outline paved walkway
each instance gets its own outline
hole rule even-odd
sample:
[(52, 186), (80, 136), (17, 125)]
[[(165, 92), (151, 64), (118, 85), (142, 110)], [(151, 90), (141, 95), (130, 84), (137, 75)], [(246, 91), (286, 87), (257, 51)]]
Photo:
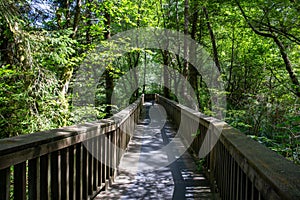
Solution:
[[(168, 120), (164, 110), (161, 106), (156, 104), (146, 103), (143, 110), (138, 124), (127, 151), (122, 158), (115, 181), (109, 189), (100, 193), (95, 199), (122, 199), (126, 200), (149, 199), (154, 199), (165, 200), (172, 199), (176, 200), (193, 199), (214, 199), (208, 182), (203, 173), (199, 172), (191, 156), (186, 152), (180, 156), (177, 156), (180, 148), (185, 148), (180, 140), (175, 141), (176, 130)], [(170, 140), (177, 145), (170, 147)]]

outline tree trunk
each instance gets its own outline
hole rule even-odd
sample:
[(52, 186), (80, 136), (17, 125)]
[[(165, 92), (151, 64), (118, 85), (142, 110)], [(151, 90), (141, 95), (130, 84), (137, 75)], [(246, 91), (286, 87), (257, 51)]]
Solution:
[(273, 39), (277, 45), (280, 51), (282, 59), (284, 60), (285, 66), (290, 78), (292, 82), (295, 86), (295, 93), (299, 98), (300, 96), (300, 86), (299, 81), (296, 76), (293, 70), (292, 65), (286, 52), (286, 50), (284, 46), (281, 41), (280, 41), (278, 37), (274, 36)]
[(164, 95), (166, 98), (170, 98), (170, 84), (169, 79), (170, 81), (168, 68), (169, 64), (169, 54), (165, 49), (163, 52), (163, 63), (164, 67), (163, 72), (163, 77), (164, 81), (163, 90)]
[[(134, 84), (133, 87), (134, 88), (135, 88), (139, 81), (138, 76), (137, 68), (139, 61), (140, 56), (140, 52), (136, 52), (136, 53), (137, 54), (133, 53), (134, 62), (132, 66), (134, 81), (135, 86)], [(133, 95), (134, 97), (133, 101), (134, 101), (138, 98), (139, 94), (139, 88), (137, 88), (134, 93)], [(135, 56), (136, 54), (136, 58)]]
[(235, 54), (234, 56), (235, 42), (235, 32), (234, 25), (231, 26), (233, 26), (232, 30), (231, 51), (231, 56), (230, 65), (228, 78), (227, 85), (227, 91), (231, 93), (232, 93), (232, 76), (233, 68), (234, 60)]
[[(188, 44), (186, 39), (184, 39), (184, 55), (183, 72), (183, 77), (184, 77), (187, 82), (188, 80), (188, 72), (189, 68), (188, 57)], [(184, 33), (187, 37), (188, 34), (189, 19), (189, 0), (185, 0), (184, 3)], [(182, 95), (185, 96), (187, 95), (187, 88), (185, 82), (183, 82), (182, 87)]]
[[(0, 57), (3, 62), (4, 65), (8, 64), (13, 65), (14, 63), (13, 45), (11, 41), (13, 41), (13, 34), (5, 24), (1, 24), (0, 27), (1, 31), (0, 36), (0, 41), (1, 41), (0, 45), (1, 57)], [(5, 31), (10, 32), (10, 34), (5, 34), (4, 35)], [(9, 37), (10, 36), (12, 37)]]
[[(163, 82), (164, 82), (162, 86), (164, 96), (167, 98), (170, 98), (170, 86), (169, 79), (170, 81), (168, 69), (169, 63), (169, 54), (167, 50), (162, 50), (161, 53), (162, 53), (163, 61)], [(163, 7), (162, 0), (160, 0), (161, 10), (161, 11), (163, 14), (163, 25), (166, 30), (168, 27), (168, 22), (167, 24), (169, 18), (169, 14), (168, 12), (167, 17), (165, 16)], [(169, 43), (169, 38), (167, 38), (165, 44), (166, 42), (166, 46), (168, 49)]]
[(93, 2), (93, 0), (88, 0), (88, 4), (90, 5), (87, 6), (86, 13), (87, 25), (86, 23), (87, 28), (86, 33), (86, 42), (87, 44), (91, 44), (92, 40), (90, 32), (91, 30), (92, 23), (92, 19), (91, 6)]
[(71, 19), (70, 4), (70, 0), (65, 0), (65, 5), (64, 5), (66, 20), (66, 24), (65, 22), (64, 28), (69, 28), (71, 23)]
[(212, 27), (211, 28), (211, 24), (209, 18), (208, 12), (205, 6), (204, 5), (203, 9), (207, 23), (207, 27), (210, 35), (213, 51), (213, 58), (216, 65), (220, 73), (221, 73), (221, 69), (219, 61), (217, 48), (216, 46), (216, 42)]
[(146, 87), (145, 89), (146, 85), (146, 77), (147, 63), (147, 59), (146, 52), (144, 52), (144, 67), (143, 82), (143, 86), (142, 93), (145, 94), (145, 91)]
[[(111, 74), (110, 66), (107, 66), (105, 72), (105, 80), (106, 102), (107, 106), (105, 110), (107, 116), (110, 116), (111, 114), (111, 99), (113, 91), (114, 85), (113, 78)], [(106, 40), (110, 39), (111, 36), (110, 31), (111, 21), (111, 17), (107, 9), (109, 8), (106, 8), (106, 10), (104, 14), (105, 20), (104, 25), (105, 23), (105, 27), (104, 38)]]
[[(194, 91), (197, 98), (198, 104), (199, 107), (200, 105), (199, 91), (198, 84), (198, 78), (197, 80), (198, 72), (194, 65), (193, 67), (189, 67), (189, 80), (192, 87)], [(197, 11), (193, 13), (192, 18), (192, 24), (191, 37), (194, 41), (196, 37), (198, 19), (199, 15), (198, 8), (198, 1), (196, 0), (194, 3), (193, 10), (195, 10)], [(192, 48), (190, 48), (190, 55), (192, 56), (196, 56), (196, 49)]]
[(74, 17), (73, 30), (72, 38), (75, 38), (76, 35), (78, 30), (80, 19), (81, 12), (81, 8), (82, 0), (76, 0), (75, 15)]
[(237, 0), (236, 1), (236, 2), (245, 20), (252, 30), (258, 35), (265, 37), (272, 38), (280, 50), (281, 56), (285, 64), (286, 69), (289, 75), (290, 79), (294, 85), (295, 86), (295, 90), (292, 86), (292, 90), (294, 94), (298, 97), (300, 97), (300, 84), (298, 79), (297, 78), (295, 73), (294, 73), (292, 65), (286, 52), (286, 50), (284, 46), (276, 34), (274, 34), (272, 27), (268, 25), (268, 27), (267, 27), (270, 32), (262, 32), (255, 28), (249, 20), (241, 6)]

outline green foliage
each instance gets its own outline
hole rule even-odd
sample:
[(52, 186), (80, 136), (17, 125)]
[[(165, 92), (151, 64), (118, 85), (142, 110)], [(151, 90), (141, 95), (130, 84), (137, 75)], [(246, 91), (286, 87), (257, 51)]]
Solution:
[(16, 63), (16, 65), (3, 65), (0, 69), (1, 86), (0, 95), (0, 101), (2, 105), (0, 111), (0, 125), (2, 132), (1, 137), (6, 137), (35, 132), (59, 127), (67, 125), (69, 113), (67, 95), (62, 93), (61, 88), (65, 82), (64, 75), (74, 67), (78, 60), (73, 54), (75, 53), (76, 42), (67, 37), (68, 33), (48, 32), (37, 32), (23, 33), (24, 42), (19, 44), (19, 48), (24, 48), (26, 44), (28, 49), (24, 52), (24, 56), (27, 56), (26, 60), (30, 60), (27, 65), (23, 65), (23, 68)]
[[(235, 1), (189, 1), (189, 15), (184, 17), (185, 7), (183, 1), (156, 1), (152, 0), (142, 1), (117, 0), (99, 2), (99, 1), (82, 1), (81, 9), (76, 9), (76, 0), (67, 5), (67, 1), (49, 1), (50, 6), (43, 15), (32, 16), (29, 12), (31, 3), (25, 2), (16, 4), (12, 2), (2, 2), (0, 9), (0, 53), (1, 57), (0, 68), (0, 137), (7, 137), (59, 127), (90, 120), (102, 119), (108, 115), (106, 108), (111, 107), (113, 114), (129, 104), (123, 100), (129, 95), (132, 102), (143, 89), (145, 93), (163, 93), (163, 63), (182, 74), (185, 60), (170, 52), (165, 52), (154, 49), (129, 49), (125, 55), (119, 55), (104, 51), (94, 56), (95, 64), (104, 63), (109, 75), (98, 78), (97, 92), (94, 97), (95, 105), (87, 105), (87, 107), (76, 107), (73, 101), (75, 96), (73, 89), (80, 63), (100, 45), (105, 49), (116, 48), (105, 40), (104, 33), (109, 31), (111, 35), (134, 28), (150, 26), (184, 31), (185, 17), (189, 19), (188, 30), (207, 52), (213, 53), (212, 39), (207, 26), (208, 21), (203, 12), (203, 5), (207, 8), (210, 24), (214, 34), (221, 68), (221, 78), (225, 84), (225, 91), (211, 91), (204, 82), (201, 74), (197, 74), (193, 85), (198, 102), (199, 110), (208, 115), (216, 115), (211, 97), (211, 92), (226, 94), (227, 102), (226, 121), (251, 137), (295, 162), (299, 162), (300, 109), (299, 98), (295, 94), (298, 86), (292, 82), (279, 48), (272, 38), (257, 35), (249, 25), (249, 21), (257, 30), (276, 36), (282, 43), (298, 80), (300, 71), (300, 53), (299, 5), (293, 1), (268, 0), (248, 1), (239, 1), (247, 16), (248, 22), (243, 16)], [(134, 88), (124, 76), (131, 70), (136, 68), (139, 73), (136, 82), (145, 87), (137, 89), (134, 94), (129, 94)], [(170, 78), (170, 99), (179, 100), (175, 93), (180, 91), (180, 80), (175, 75)], [(120, 100), (115, 106), (107, 102), (108, 90), (115, 93)], [(106, 88), (106, 77), (113, 81), (110, 88)], [(186, 79), (192, 80), (190, 69)], [(78, 14), (78, 23), (74, 18)], [(48, 20), (42, 20), (45, 15)]]
[[(291, 84), (289, 75), (286, 70), (285, 64), (282, 58), (278, 47), (271, 38), (262, 37), (254, 33), (245, 20), (235, 2), (227, 1), (221, 3), (217, 1), (209, 1), (206, 5), (211, 16), (210, 20), (214, 31), (218, 48), (218, 52), (227, 94), (227, 102), (226, 121), (243, 132), (252, 136), (266, 146), (294, 161), (299, 163), (299, 122), (296, 117), (299, 116), (299, 98), (291, 92), (296, 87)], [(269, 22), (286, 47), (286, 53), (287, 53), (296, 73), (299, 74), (299, 36), (299, 28), (294, 27), (299, 21), (297, 6), (292, 1), (240, 1), (241, 4), (253, 26), (262, 31), (268, 31)], [(201, 34), (200, 41), (210, 52), (212, 48), (210, 39), (204, 23), (199, 34)], [(208, 97), (206, 92), (202, 90), (199, 92), (201, 104), (207, 102)], [(211, 114), (209, 104), (202, 105), (204, 113)], [(202, 23), (203, 24), (200, 18), (200, 28)]]

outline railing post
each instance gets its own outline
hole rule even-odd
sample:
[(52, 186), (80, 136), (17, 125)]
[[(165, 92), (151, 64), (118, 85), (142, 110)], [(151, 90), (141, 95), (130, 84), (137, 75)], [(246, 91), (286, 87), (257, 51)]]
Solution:
[[(121, 114), (125, 119), (120, 122), (110, 122), (106, 124), (99, 122), (88, 123), (81, 125), (68, 127), (41, 132), (29, 135), (18, 136), (18, 138), (7, 138), (0, 141), (0, 200), (7, 200), (11, 198), (20, 200), (27, 199), (31, 200), (36, 199), (56, 199), (60, 200), (65, 199), (87, 199), (92, 198), (99, 192), (113, 180), (116, 173), (116, 168), (122, 155), (122, 150), (118, 150), (117, 147), (126, 149), (129, 139), (130, 131), (133, 131), (135, 123), (138, 119), (139, 112), (145, 99), (144, 94), (140, 99), (122, 111)], [(91, 152), (86, 151), (88, 146), (91, 151)], [(87, 146), (82, 145), (86, 142)]]
[(67, 182), (68, 184), (67, 180), (70, 175), (67, 173), (69, 173), (68, 169), (69, 163), (68, 164), (69, 159), (68, 158), (69, 154), (68, 153), (68, 149), (63, 149), (59, 152), (61, 153), (60, 158), (60, 190), (61, 198), (62, 200), (67, 199), (68, 199), (68, 193), (69, 188)]
[(75, 165), (74, 159), (75, 161), (74, 149), (74, 145), (73, 145), (68, 148), (69, 168), (68, 166), (69, 180), (68, 186), (69, 188), (69, 198), (70, 200), (75, 198), (75, 173), (74, 169)]
[(106, 178), (106, 164), (105, 166), (106, 160), (106, 141), (105, 143), (106, 138), (104, 137), (106, 137), (104, 133), (102, 136), (101, 134), (101, 161), (102, 165), (100, 166), (102, 166), (101, 173), (101, 181), (104, 185), (105, 184)]
[(33, 200), (38, 199), (37, 194), (38, 179), (37, 172), (38, 174), (38, 169), (37, 165), (38, 163), (38, 159), (31, 159), (33, 160), (29, 160), (28, 165), (28, 192), (29, 200)]
[(14, 166), (14, 199), (23, 200), (27, 199), (26, 198), (26, 162), (23, 162)]
[(117, 147), (118, 149), (117, 140), (117, 130), (114, 130), (112, 140), (113, 138), (113, 161), (112, 165), (113, 169), (112, 179), (114, 180), (116, 176), (116, 172), (117, 160)]
[(97, 159), (99, 158), (97, 152), (98, 154), (98, 147), (97, 142), (98, 138), (96, 137), (92, 139), (92, 143), (93, 147), (92, 147), (93, 163), (93, 177), (92, 186), (93, 184), (92, 190), (95, 191), (97, 190), (97, 185), (98, 169), (98, 163)]
[(40, 188), (40, 198), (44, 200), (46, 200), (50, 199), (49, 192), (49, 158), (48, 154), (45, 155), (40, 157), (40, 178), (39, 182)]
[(97, 176), (98, 181), (96, 182), (98, 182), (97, 186), (100, 186), (98, 187), (102, 186), (102, 169), (103, 171), (102, 163), (102, 159), (103, 155), (102, 150), (103, 152), (102, 148), (101, 143), (102, 145), (101, 141), (102, 141), (101, 137), (102, 138), (101, 134), (99, 137), (98, 135), (97, 141), (97, 145), (98, 149), (97, 147), (98, 157), (97, 155), (98, 161), (98, 178)]
[(76, 172), (75, 170), (76, 178), (76, 199), (82, 199), (82, 190), (83, 186), (82, 179), (82, 143), (78, 143), (77, 145), (76, 143)]
[(86, 145), (82, 145), (82, 164), (81, 162), (82, 170), (82, 195), (81, 199), (87, 199), (88, 197), (88, 164), (87, 166), (88, 162), (88, 152), (85, 146)]
[(106, 136), (105, 141), (105, 171), (106, 175), (105, 177), (105, 181), (106, 189), (109, 185), (110, 171), (110, 165), (109, 167), (110, 159), (111, 159), (110, 156), (110, 146), (109, 139), (110, 141), (109, 133), (110, 132), (106, 133), (105, 134), (105, 138)]
[(10, 168), (5, 168), (7, 169), (0, 170), (0, 199), (7, 200), (9, 199), (10, 191)]
[(87, 141), (87, 151), (88, 149), (87, 154), (88, 155), (87, 166), (88, 171), (87, 174), (88, 174), (87, 177), (87, 191), (88, 195), (92, 195), (93, 189), (93, 169), (94, 171), (93, 166), (93, 156), (91, 151), (93, 151), (93, 138)]
[(56, 152), (52, 152), (50, 158), (51, 156), (51, 199), (60, 199), (59, 192), (59, 188), (60, 184), (58, 172), (59, 168), (58, 167), (58, 159), (59, 155), (58, 151), (54, 151)]

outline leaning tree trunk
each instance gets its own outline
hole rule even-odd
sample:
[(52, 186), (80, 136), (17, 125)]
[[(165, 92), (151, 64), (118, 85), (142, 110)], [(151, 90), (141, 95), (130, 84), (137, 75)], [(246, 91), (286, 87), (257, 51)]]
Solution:
[(274, 35), (273, 38), (274, 41), (277, 45), (280, 51), (282, 59), (283, 59), (285, 64), (286, 70), (288, 72), (290, 79), (295, 86), (295, 93), (299, 98), (300, 96), (300, 85), (299, 81), (296, 76), (295, 71), (294, 73), (293, 68), (290, 60), (286, 52), (286, 50), (284, 46), (280, 40), (279, 39), (279, 38)]
[(251, 29), (258, 35), (265, 37), (272, 38), (278, 47), (280, 51), (281, 56), (285, 64), (286, 70), (288, 72), (290, 79), (294, 86), (294, 88), (292, 88), (292, 92), (298, 97), (300, 97), (300, 84), (298, 79), (294, 71), (290, 60), (286, 52), (286, 49), (283, 44), (278, 37), (273, 31), (273, 28), (270, 26), (267, 27), (269, 31), (267, 32), (261, 31), (254, 27), (252, 23), (250, 21), (248, 17), (245, 13), (239, 2), (236, 0), (236, 2), (245, 20)]

